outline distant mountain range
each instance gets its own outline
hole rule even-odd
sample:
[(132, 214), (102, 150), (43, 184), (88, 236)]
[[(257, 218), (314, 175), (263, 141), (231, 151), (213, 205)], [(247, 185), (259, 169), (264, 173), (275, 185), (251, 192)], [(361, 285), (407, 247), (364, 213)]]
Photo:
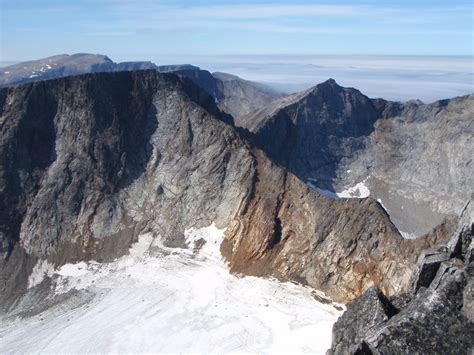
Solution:
[(115, 63), (105, 55), (81, 53), (71, 55), (64, 54), (31, 61), (18, 63), (0, 69), (0, 87), (4, 86), (41, 80), (45, 80), (80, 74), (99, 72), (126, 71), (153, 69), (162, 72), (172, 72), (179, 75), (187, 76), (203, 89), (213, 96), (220, 109), (236, 117), (248, 114), (277, 98), (284, 95), (265, 85), (248, 81), (233, 75), (222, 73), (216, 73), (212, 74), (208, 71), (189, 64), (175, 65), (165, 65), (159, 66), (149, 61), (140, 61)]

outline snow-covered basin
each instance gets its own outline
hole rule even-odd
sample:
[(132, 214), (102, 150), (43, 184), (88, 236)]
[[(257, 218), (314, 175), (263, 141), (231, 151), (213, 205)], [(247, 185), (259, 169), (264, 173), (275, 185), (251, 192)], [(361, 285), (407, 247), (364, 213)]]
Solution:
[(186, 230), (185, 235), (190, 246), (203, 237), (207, 242), (198, 254), (188, 250), (178, 249), (168, 250), (169, 255), (153, 252), (159, 244), (159, 239), (154, 239), (149, 235), (140, 235), (139, 242), (133, 245), (128, 255), (108, 264), (90, 263), (69, 264), (56, 271), (40, 262), (29, 285), (37, 285), (38, 279), (47, 274), (57, 279), (56, 294), (64, 293), (72, 289), (92, 291), (96, 295), (89, 303), (72, 306), (67, 303), (52, 307), (38, 315), (27, 318), (2, 321), (0, 325), (0, 353), (141, 353), (145, 352), (244, 353), (324, 353), (330, 347), (332, 326), (341, 313), (330, 305), (319, 303), (311, 295), (312, 289), (290, 283), (283, 283), (270, 279), (251, 277), (238, 277), (229, 273), (218, 251), (223, 232), (212, 225), (206, 228)]

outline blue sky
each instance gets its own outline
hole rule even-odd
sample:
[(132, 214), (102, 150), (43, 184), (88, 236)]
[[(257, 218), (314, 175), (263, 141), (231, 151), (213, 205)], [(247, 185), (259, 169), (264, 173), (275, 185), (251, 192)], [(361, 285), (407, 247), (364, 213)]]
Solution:
[(421, 1), (280, 1), (222, 1), (78, 0), (1, 0), (1, 61), (27, 60), (62, 53), (86, 52), (107, 54), (115, 60), (152, 60), (158, 63), (167, 62), (159, 58), (195, 56), (265, 54), (334, 54), (473, 55), (473, 1)]

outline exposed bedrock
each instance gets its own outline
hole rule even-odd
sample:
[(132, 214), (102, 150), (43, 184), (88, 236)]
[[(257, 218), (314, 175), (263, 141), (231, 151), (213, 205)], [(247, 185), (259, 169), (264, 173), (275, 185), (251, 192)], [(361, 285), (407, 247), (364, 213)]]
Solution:
[(474, 318), (473, 307), (474, 264), (471, 258), (469, 246), (472, 246), (474, 234), (474, 210), (472, 201), (464, 208), (457, 228), (448, 242), (421, 254), (417, 263), (411, 285), (405, 294), (388, 299), (377, 289), (371, 288), (354, 301), (334, 325), (332, 349), (328, 353), (339, 354), (390, 354), (394, 353), (415, 354), (471, 354), (474, 349)]
[[(151, 231), (169, 246), (186, 247), (183, 233), (186, 228), (208, 226), (214, 221), (219, 228), (227, 228), (222, 250), (233, 272), (255, 275), (269, 275), (308, 284), (324, 291), (336, 301), (349, 302), (371, 286), (377, 286), (390, 296), (408, 288), (417, 254), (441, 240), (446, 233), (434, 233), (413, 241), (402, 238), (381, 206), (372, 199), (348, 200), (333, 200), (320, 195), (295, 176), (267, 158), (265, 154), (249, 145), (236, 131), (231, 117), (220, 112), (211, 97), (188, 79), (151, 71), (99, 73), (31, 83), (0, 89), (0, 246), (0, 306), (4, 310), (13, 306), (28, 286), (28, 277), (41, 259), (55, 266), (85, 260), (107, 261), (126, 253), (139, 234)], [(450, 230), (449, 220), (441, 229)]]
[(474, 94), (428, 104), (415, 101), (405, 103), (389, 102), (382, 99), (370, 99), (354, 88), (341, 87), (332, 79), (306, 91), (279, 99), (256, 112), (240, 118), (235, 122), (249, 130), (249, 135), (269, 157), (288, 169), (304, 181), (309, 180), (319, 188), (335, 192), (340, 192), (362, 183), (370, 190), (371, 197), (381, 200), (395, 225), (409, 236), (418, 236), (428, 233), (449, 214), (458, 215), (466, 199), (472, 192), (474, 169), (472, 154), (474, 150)]

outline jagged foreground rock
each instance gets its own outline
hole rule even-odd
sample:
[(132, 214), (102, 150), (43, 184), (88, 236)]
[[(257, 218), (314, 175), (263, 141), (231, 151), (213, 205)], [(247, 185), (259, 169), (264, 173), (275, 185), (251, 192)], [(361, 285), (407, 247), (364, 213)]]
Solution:
[(474, 349), (474, 259), (473, 254), (474, 238), (474, 213), (473, 200), (464, 209), (457, 229), (448, 243), (426, 251), (419, 258), (410, 289), (406, 294), (388, 300), (378, 289), (371, 288), (353, 303), (333, 327), (333, 344), (329, 353), (338, 354), (356, 353), (361, 354), (390, 354), (394, 353), (415, 354), (471, 354)]
[(439, 101), (428, 105), (415, 101), (404, 103), (390, 102), (380, 99), (370, 99), (355, 89), (341, 87), (331, 79), (309, 90), (280, 99), (257, 112), (238, 119), (236, 124), (250, 130), (252, 138), (271, 158), (287, 168), (305, 181), (310, 181), (321, 189), (339, 192), (363, 183), (369, 189), (372, 197), (381, 200), (394, 222), (401, 231), (417, 236), (427, 233), (449, 214), (458, 214), (474, 186), (474, 168), (471, 155), (474, 150), (474, 95)]
[[(41, 259), (55, 265), (82, 260), (107, 261), (126, 253), (139, 234), (151, 231), (169, 246), (185, 247), (183, 233), (186, 228), (208, 226), (214, 221), (219, 228), (228, 227), (222, 249), (233, 271), (256, 275), (269, 275), (305, 283), (324, 291), (336, 301), (348, 302), (374, 284), (389, 295), (402, 292), (407, 288), (415, 260), (420, 251), (443, 239), (443, 231), (412, 241), (403, 239), (381, 206), (372, 199), (348, 200), (333, 200), (319, 194), (243, 140), (232, 125), (232, 118), (220, 112), (211, 97), (187, 79), (154, 71), (137, 71), (93, 74), (25, 84), (0, 90), (1, 129), (0, 142), (0, 179), (1, 305), (4, 310), (14, 305), (26, 288), (28, 276)], [(449, 223), (439, 228), (449, 230)]]

